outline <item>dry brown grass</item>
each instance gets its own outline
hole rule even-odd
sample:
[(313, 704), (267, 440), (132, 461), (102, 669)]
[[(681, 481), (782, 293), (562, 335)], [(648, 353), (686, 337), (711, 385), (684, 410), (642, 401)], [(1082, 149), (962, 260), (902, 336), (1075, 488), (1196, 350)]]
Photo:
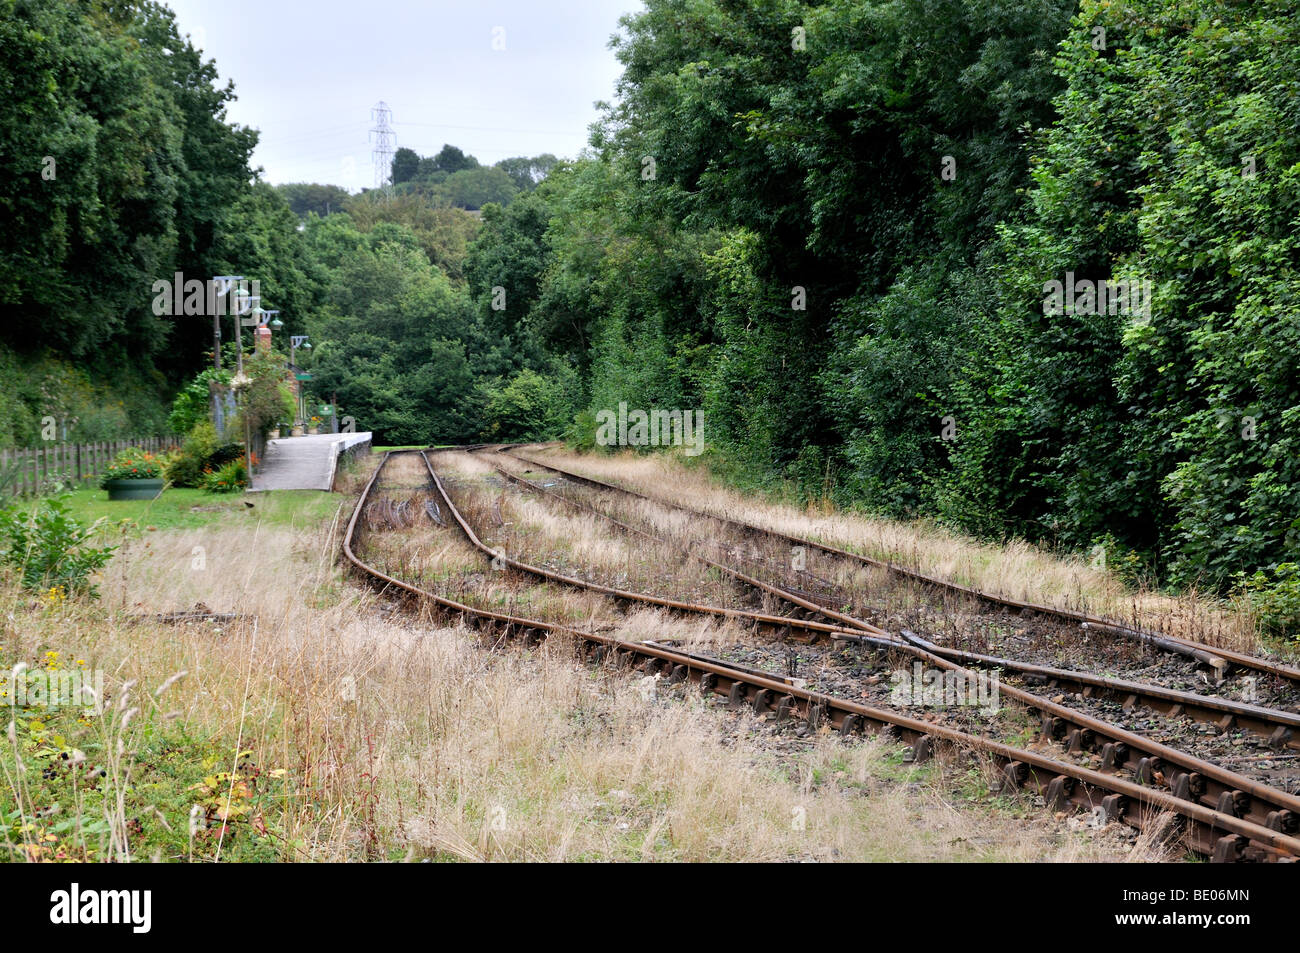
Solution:
[(1133, 591), (1114, 574), (1092, 566), (1086, 557), (1053, 555), (1021, 540), (997, 546), (962, 537), (930, 522), (901, 522), (815, 506), (805, 510), (726, 487), (702, 468), (684, 466), (671, 454), (638, 454), (630, 451), (614, 454), (577, 454), (555, 445), (527, 447), (523, 454), (575, 472), (621, 485), (651, 497), (727, 518), (834, 545), (1013, 599), (1082, 610), (1186, 638), (1246, 651), (1259, 651), (1254, 623), (1248, 614), (1192, 592), (1177, 597), (1147, 590)]
[[(150, 732), (166, 724), (220, 752), (219, 763), (235, 764), (242, 749), (258, 764), (287, 771), (288, 797), (265, 810), (266, 823), (282, 859), (347, 860), (426, 857), (471, 860), (1147, 860), (1160, 852), (1107, 832), (1076, 831), (1025, 806), (1005, 808), (977, 796), (981, 773), (954, 761), (914, 768), (899, 764), (897, 749), (872, 739), (846, 743), (826, 733), (807, 742), (772, 733), (765, 724), (706, 703), (683, 688), (648, 694), (639, 678), (580, 665), (562, 645), (492, 650), (465, 628), (393, 610), (390, 600), (346, 582), (336, 561), (339, 523), (302, 530), (219, 521), (200, 531), (160, 531), (116, 558), (105, 572), (101, 605), (42, 609), (8, 583), (0, 589), (5, 617), (2, 662), (31, 661), (52, 648), (108, 670), (110, 694), (136, 679), (136, 693), (148, 696), (175, 673), (188, 672), (120, 734), (126, 763)], [(621, 620), (623, 636), (716, 640), (720, 633), (710, 620), (683, 622), (644, 611)], [(250, 616), (249, 622), (217, 627), (132, 622), (127, 614), (185, 608), (196, 602)], [(132, 819), (186, 829), (186, 808), (159, 806), (160, 820), (125, 806), (111, 818), (125, 860)], [(10, 782), (0, 787), (0, 811), (9, 811), (22, 797)], [(12, 751), (5, 748), (3, 778), (15, 777)], [(194, 547), (203, 546), (205, 562), (196, 569)], [(443, 551), (422, 554), (436, 567)]]

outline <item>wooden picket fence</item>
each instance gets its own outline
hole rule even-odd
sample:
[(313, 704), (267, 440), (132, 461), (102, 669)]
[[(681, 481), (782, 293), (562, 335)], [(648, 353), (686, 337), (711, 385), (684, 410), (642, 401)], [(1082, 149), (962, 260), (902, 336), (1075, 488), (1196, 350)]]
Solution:
[(59, 483), (80, 485), (94, 480), (119, 452), (129, 447), (138, 447), (148, 451), (157, 452), (170, 447), (175, 443), (174, 439), (158, 437), (144, 437), (119, 440), (78, 444), (53, 443), (40, 448), (0, 450), (0, 495), (36, 495), (47, 492)]

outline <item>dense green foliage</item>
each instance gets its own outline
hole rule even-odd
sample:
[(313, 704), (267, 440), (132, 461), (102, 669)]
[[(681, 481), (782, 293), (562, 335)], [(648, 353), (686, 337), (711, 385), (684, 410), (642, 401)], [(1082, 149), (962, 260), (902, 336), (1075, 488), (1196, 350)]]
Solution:
[(13, 504), (0, 510), (0, 565), (11, 566), (19, 572), (22, 584), (27, 589), (47, 592), (55, 601), (75, 593), (97, 598), (99, 592), (91, 580), (92, 575), (109, 562), (117, 546), (98, 547), (90, 545), (98, 533), (99, 525), (84, 526), (70, 513), (67, 497), (42, 498), (32, 509), (22, 504)]
[(242, 491), (249, 485), (249, 481), (247, 467), (242, 459), (235, 459), (205, 473), (200, 484), (203, 489), (212, 493), (230, 493)]
[(490, 166), (482, 166), (477, 158), (448, 143), (435, 156), (423, 157), (410, 148), (399, 148), (394, 155), (391, 171), (391, 180), (397, 195), (418, 195), (434, 206), (444, 205), (469, 210), (478, 210), (489, 203), (506, 205), (519, 193), (532, 190), (559, 163), (555, 155), (545, 154), (533, 157), (511, 157)]
[(0, 230), (0, 302), (9, 316), (0, 332), (5, 344), (26, 354), (49, 348), (95, 367), (152, 359), (169, 368), (206, 342), (202, 330), (173, 324), (151, 312), (150, 282), (180, 269), (210, 276), (223, 257), (221, 239), (232, 204), (246, 188), (255, 132), (226, 124), (223, 111), (232, 89), (218, 86), (215, 66), (179, 36), (171, 12), (152, 2), (4, 0), (0, 4), (0, 84), (8, 101), (0, 127), (0, 201), (5, 227)]
[[(577, 438), (590, 445), (596, 412), (618, 406), (703, 408), (707, 441), (718, 462), (895, 516), (928, 515), (991, 537), (1018, 536), (1079, 549), (1103, 545), (1111, 561), (1167, 582), (1229, 585), (1234, 573), (1262, 571), (1265, 582), (1300, 549), (1300, 479), (1288, 426), (1300, 418), (1300, 333), (1292, 315), (1297, 254), (1298, 24), (1285, 3), (1017, 0), (825, 0), (649, 0), (645, 12), (626, 18), (616, 49), (626, 72), (588, 158), (555, 169), (531, 195), (483, 213), (484, 230), (467, 258), (466, 275), (490, 331), (537, 361), (555, 357), (579, 369)], [(1049, 313), (1049, 282), (1128, 281), (1150, 299)], [(488, 304), (504, 288), (504, 310)]]
[(35, 446), (46, 440), (102, 441), (127, 436), (159, 435), (168, 432), (167, 409), (159, 394), (165, 390), (165, 381), (155, 369), (128, 364), (111, 368), (90, 366), (47, 349), (24, 353), (0, 343), (0, 446)]
[[(1103, 545), (1111, 564), (1173, 584), (1244, 585), (1285, 618), (1300, 546), (1300, 476), (1290, 430), (1300, 417), (1300, 331), (1293, 317), (1300, 232), (1300, 24), (1284, 0), (885, 0), (652, 0), (624, 21), (615, 48), (625, 73), (582, 158), (516, 157), (488, 166), (450, 144), (431, 157), (398, 149), (390, 189), (346, 196), (333, 186), (250, 184), (246, 161), (253, 134), (225, 124), (214, 69), (175, 37), (168, 15), (147, 3), (39, 5), (0, 0), (17, 14), (1, 26), (0, 72), (27, 106), (0, 123), (1, 205), (16, 225), (0, 238), (0, 288), (22, 318), (4, 336), (14, 352), (157, 354), (170, 333), (191, 376), (212, 331), (199, 320), (164, 327), (133, 294), (146, 277), (178, 267), (255, 276), (292, 333), (311, 333), (314, 350), (296, 355), (314, 402), (331, 401), (384, 445), (569, 436), (594, 446), (598, 412), (628, 407), (700, 410), (715, 465), (893, 516), (928, 516), (992, 538), (1015, 536), (1080, 550)], [(4, 436), (30, 433), (41, 408), (31, 389), (0, 387), (0, 409), (17, 408)], [(1110, 310), (1092, 294), (1057, 310), (1050, 288), (1124, 281), (1126, 301)], [(57, 188), (41, 181), (39, 155), (63, 149)], [(175, 426), (193, 425), (193, 406), (178, 401)], [(31, 146), (48, 126), (63, 146)], [(69, 62), (94, 82), (71, 83)]]
[(0, 0), (0, 83), (6, 102), (0, 121), (0, 303), (7, 315), (0, 329), (0, 443), (31, 444), (42, 438), (40, 419), (69, 420), (68, 439), (87, 440), (163, 431), (167, 385), (192, 371), (211, 340), (211, 323), (154, 314), (150, 286), (178, 271), (204, 277), (230, 270), (232, 218), (250, 187), (248, 162), (257, 134), (224, 121), (232, 87), (218, 85), (216, 68), (178, 34), (171, 12), (155, 2)]
[(342, 211), (349, 196), (347, 191), (335, 185), (309, 183), (293, 183), (276, 186), (276, 190), (284, 197), (293, 213), (304, 220), (309, 213), (324, 217), (336, 211)]
[(195, 488), (203, 485), (206, 472), (218, 469), (242, 457), (244, 452), (242, 443), (222, 443), (213, 424), (205, 418), (195, 423), (183, 442), (178, 452), (174, 453), (167, 462), (164, 474), (170, 484), (177, 487)]
[(239, 410), (233, 432), (238, 434), (246, 431), (263, 435), (283, 423), (290, 423), (294, 420), (296, 404), (292, 390), (287, 358), (280, 352), (260, 349), (244, 359), (243, 377), (236, 375), (231, 382), (237, 397)]

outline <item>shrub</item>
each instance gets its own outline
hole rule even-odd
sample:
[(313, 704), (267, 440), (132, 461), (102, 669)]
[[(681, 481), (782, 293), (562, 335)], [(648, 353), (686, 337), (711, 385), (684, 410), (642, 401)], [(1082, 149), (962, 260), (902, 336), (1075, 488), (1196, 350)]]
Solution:
[(206, 419), (209, 409), (211, 382), (215, 381), (228, 386), (231, 375), (226, 371), (209, 368), (198, 375), (179, 392), (173, 403), (168, 422), (175, 434), (190, 434), (194, 427)]
[(1269, 635), (1292, 638), (1300, 642), (1300, 564), (1286, 562), (1277, 565), (1271, 572), (1257, 571), (1251, 578), (1238, 573), (1239, 591), (1249, 603), (1263, 632)]
[(242, 456), (243, 448), (239, 443), (220, 444), (215, 428), (210, 421), (201, 420), (192, 427), (179, 453), (168, 463), (166, 471), (167, 478), (173, 485), (183, 487), (203, 487), (205, 479), (205, 471), (218, 469)]
[(214, 427), (208, 420), (201, 420), (190, 429), (179, 453), (169, 462), (166, 472), (167, 479), (175, 486), (184, 487), (197, 487), (202, 483), (204, 469), (217, 446), (217, 435)]
[(220, 445), (206, 460), (206, 468), (217, 469), (229, 463), (243, 459), (244, 453), (244, 446), (237, 442)]
[(525, 367), (509, 381), (495, 380), (483, 386), (482, 390), (485, 400), (484, 416), (487, 422), (484, 435), (493, 440), (536, 440), (551, 439), (563, 430), (569, 414), (571, 375), (558, 374), (545, 376)]
[(594, 452), (597, 448), (596, 440), (597, 424), (595, 412), (587, 408), (577, 413), (572, 423), (565, 432), (565, 438), (570, 447), (580, 452)]
[(68, 513), (66, 497), (41, 500), (34, 510), (25, 512), (12, 505), (0, 511), (0, 563), (20, 569), (22, 585), (29, 590), (38, 591), (60, 590), (62, 594), (83, 593), (92, 598), (98, 598), (97, 588), (89, 583), (89, 576), (108, 562), (116, 548), (112, 546), (95, 548), (87, 545), (100, 523), (85, 528)]
[(227, 493), (240, 491), (248, 485), (248, 473), (244, 461), (240, 458), (222, 465), (219, 469), (206, 471), (204, 475), (202, 486), (205, 491), (216, 493)]
[(117, 456), (106, 468), (100, 476), (100, 488), (105, 488), (109, 481), (120, 479), (158, 479), (163, 477), (164, 469), (164, 460), (156, 455), (132, 446), (120, 452)]
[(245, 359), (245, 379), (235, 382), (240, 408), (238, 422), (240, 429), (247, 423), (250, 430), (264, 435), (279, 421), (295, 415), (295, 400), (287, 379), (288, 375), (287, 359), (277, 352), (261, 351)]

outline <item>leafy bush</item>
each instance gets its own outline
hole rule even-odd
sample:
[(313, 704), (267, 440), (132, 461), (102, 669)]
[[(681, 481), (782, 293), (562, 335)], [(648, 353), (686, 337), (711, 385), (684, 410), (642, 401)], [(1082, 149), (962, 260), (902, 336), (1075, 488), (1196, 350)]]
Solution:
[(66, 497), (41, 500), (33, 511), (25, 512), (14, 505), (0, 510), (0, 563), (20, 569), (23, 587), (35, 591), (59, 590), (62, 594), (83, 593), (92, 598), (98, 598), (97, 588), (89, 583), (89, 576), (108, 562), (117, 547), (92, 547), (87, 545), (100, 523), (84, 528), (68, 513)]
[(571, 448), (580, 452), (593, 452), (596, 448), (596, 434), (598, 425), (594, 411), (585, 408), (575, 415), (572, 423), (565, 432), (565, 439)]
[(275, 351), (261, 351), (245, 359), (245, 379), (234, 382), (240, 405), (239, 427), (243, 427), (246, 420), (250, 430), (264, 435), (283, 419), (293, 419), (295, 412), (295, 402), (288, 378), (287, 358)]
[(213, 424), (205, 419), (197, 422), (191, 427), (179, 453), (170, 462), (166, 471), (167, 478), (174, 486), (185, 487), (198, 487), (202, 482), (204, 468), (208, 466), (209, 459), (218, 446), (218, 438)]
[(1254, 612), (1261, 628), (1266, 634), (1300, 640), (1300, 564), (1285, 562), (1277, 565), (1271, 572), (1259, 571), (1247, 578), (1243, 573), (1237, 575), (1241, 594), (1248, 601)]
[(100, 475), (100, 487), (105, 489), (108, 481), (122, 479), (158, 479), (163, 477), (164, 469), (164, 461), (161, 457), (138, 448), (133, 447), (122, 450)]
[(203, 479), (202, 488), (208, 492), (219, 493), (226, 493), (237, 492), (245, 488), (249, 482), (247, 469), (243, 460), (239, 459), (225, 464), (218, 469), (206, 471)]
[(174, 400), (168, 422), (175, 434), (190, 434), (196, 425), (207, 419), (209, 410), (210, 390), (210, 382), (214, 380), (226, 385), (230, 383), (230, 374), (226, 371), (209, 368), (198, 375), (179, 392)]
[(209, 420), (201, 420), (192, 427), (179, 453), (169, 461), (165, 471), (167, 478), (175, 487), (200, 487), (204, 485), (205, 471), (218, 469), (243, 455), (243, 447), (237, 443), (220, 444), (215, 428)]
[(484, 433), (491, 440), (540, 440), (552, 438), (562, 431), (569, 414), (565, 380), (560, 376), (545, 376), (525, 367), (509, 381), (494, 381), (484, 387), (486, 427)]

